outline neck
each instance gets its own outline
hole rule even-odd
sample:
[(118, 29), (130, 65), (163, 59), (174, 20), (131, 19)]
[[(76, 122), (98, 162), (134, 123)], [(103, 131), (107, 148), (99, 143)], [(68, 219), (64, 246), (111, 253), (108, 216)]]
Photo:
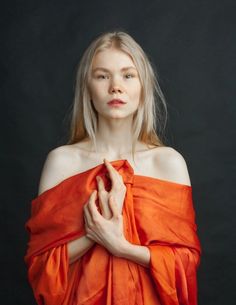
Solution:
[(133, 140), (132, 131), (132, 117), (124, 119), (116, 119), (108, 120), (103, 117), (99, 118), (98, 125), (98, 129), (96, 135), (97, 149), (99, 153), (105, 153), (112, 156), (119, 156), (127, 153), (131, 153), (132, 149), (132, 138)]

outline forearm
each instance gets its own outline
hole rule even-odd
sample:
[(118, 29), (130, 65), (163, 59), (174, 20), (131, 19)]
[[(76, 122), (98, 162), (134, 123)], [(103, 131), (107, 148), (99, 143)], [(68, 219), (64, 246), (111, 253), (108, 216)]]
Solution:
[(148, 247), (131, 244), (127, 240), (120, 248), (119, 252), (117, 256), (131, 260), (147, 268), (149, 267), (150, 259), (150, 252), (148, 248)]
[(95, 242), (87, 237), (85, 236), (83, 236), (79, 238), (68, 243), (67, 247), (69, 260), (69, 264), (73, 263), (75, 261), (85, 254), (94, 244)]

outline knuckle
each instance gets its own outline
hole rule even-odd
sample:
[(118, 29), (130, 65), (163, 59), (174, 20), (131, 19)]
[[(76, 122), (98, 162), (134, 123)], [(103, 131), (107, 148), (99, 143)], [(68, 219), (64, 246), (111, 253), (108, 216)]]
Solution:
[(114, 218), (117, 220), (121, 220), (122, 219), (122, 215), (121, 214), (117, 214)]
[(93, 231), (88, 227), (87, 226), (86, 231), (87, 233), (91, 233)]
[(91, 233), (92, 233), (94, 229), (94, 225), (93, 224), (89, 224), (91, 225), (88, 225), (87, 229), (87, 233), (89, 231)]

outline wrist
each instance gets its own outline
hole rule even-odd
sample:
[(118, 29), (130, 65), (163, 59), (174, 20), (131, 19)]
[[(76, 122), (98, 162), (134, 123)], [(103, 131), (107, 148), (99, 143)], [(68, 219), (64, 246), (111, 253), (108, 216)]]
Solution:
[(131, 253), (129, 252), (132, 251), (131, 246), (132, 248), (132, 244), (128, 241), (125, 239), (119, 244), (118, 248), (116, 257), (117, 256), (122, 258), (126, 257), (127, 253)]
[(88, 247), (92, 247), (95, 243), (96, 242), (88, 237), (87, 236), (86, 234), (85, 236), (84, 236)]
[(148, 248), (148, 247), (140, 245), (133, 244), (126, 240), (127, 241), (123, 242), (119, 248), (119, 252), (118, 256), (121, 258), (124, 258), (130, 260), (143, 266), (144, 267), (148, 268), (150, 264), (150, 252)]

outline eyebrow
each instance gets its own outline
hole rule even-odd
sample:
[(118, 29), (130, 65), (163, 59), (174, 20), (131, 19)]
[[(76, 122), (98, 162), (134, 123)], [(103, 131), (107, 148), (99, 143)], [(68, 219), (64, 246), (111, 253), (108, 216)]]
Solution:
[[(110, 72), (110, 70), (102, 67), (98, 67), (92, 70), (93, 73), (97, 71), (98, 70), (105, 71), (106, 72)], [(138, 70), (133, 66), (129, 66), (128, 67), (124, 67), (120, 70), (122, 71), (125, 71), (131, 69), (133, 69)]]

